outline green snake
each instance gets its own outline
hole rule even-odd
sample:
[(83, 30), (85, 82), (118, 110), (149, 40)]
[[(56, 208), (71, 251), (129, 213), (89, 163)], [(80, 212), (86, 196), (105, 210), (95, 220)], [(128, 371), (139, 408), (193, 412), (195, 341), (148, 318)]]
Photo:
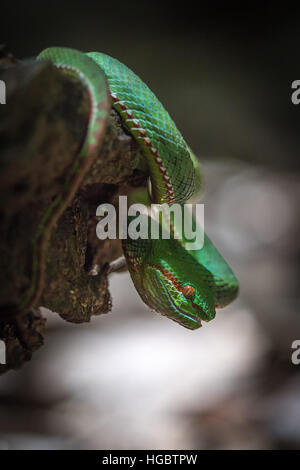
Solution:
[[(83, 81), (89, 92), (91, 109), (85, 141), (63, 190), (45, 214), (39, 226), (35, 242), (33, 273), (30, 287), (21, 308), (29, 308), (36, 302), (40, 294), (45, 268), (45, 254), (52, 227), (67, 206), (89, 168), (101, 143), (109, 108), (109, 99), (106, 92), (105, 84), (107, 80), (113, 107), (120, 115), (123, 123), (138, 144), (144, 158), (151, 185), (151, 202), (159, 204), (183, 204), (198, 193), (201, 183), (201, 176), (197, 160), (166, 110), (144, 82), (128, 68), (117, 60), (102, 53), (92, 52), (87, 54), (67, 48), (48, 48), (38, 56), (38, 60), (47, 59), (64, 72), (73, 74)], [(142, 300), (151, 308), (190, 329), (195, 329), (201, 327), (201, 320), (208, 321), (215, 317), (215, 307), (225, 307), (238, 295), (238, 281), (230, 268), (206, 235), (204, 233), (204, 246), (198, 250), (189, 250), (185, 239), (170, 238), (123, 240), (123, 248), (131, 278)]]

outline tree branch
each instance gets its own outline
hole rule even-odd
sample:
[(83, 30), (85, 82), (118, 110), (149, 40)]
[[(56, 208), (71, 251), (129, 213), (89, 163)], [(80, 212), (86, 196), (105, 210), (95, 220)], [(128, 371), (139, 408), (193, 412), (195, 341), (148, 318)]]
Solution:
[[(39, 222), (49, 204), (58, 193), (82, 144), (87, 126), (89, 111), (89, 101), (87, 93), (80, 81), (59, 71), (49, 63), (30, 60), (21, 63), (0, 49), (0, 79), (5, 81), (7, 89), (6, 105), (0, 105), (0, 163), (1, 167), (0, 204), (1, 229), (0, 242), (1, 267), (0, 272), (0, 336), (7, 344), (7, 365), (0, 365), (0, 372), (20, 367), (43, 342), (45, 323), (39, 310), (28, 312), (18, 318), (13, 313), (30, 282), (31, 276), (33, 238)], [(104, 140), (98, 156), (71, 204), (61, 217), (52, 233), (47, 256), (46, 281), (39, 305), (49, 308), (68, 321), (78, 323), (89, 321), (91, 316), (109, 312), (112, 307), (107, 278), (110, 263), (122, 254), (119, 240), (97, 240), (95, 229), (97, 221), (95, 216), (96, 208), (102, 201), (117, 204), (118, 195), (127, 193), (131, 187), (145, 183), (145, 176), (136, 170), (140, 155), (135, 141), (123, 127), (119, 115), (112, 109)]]

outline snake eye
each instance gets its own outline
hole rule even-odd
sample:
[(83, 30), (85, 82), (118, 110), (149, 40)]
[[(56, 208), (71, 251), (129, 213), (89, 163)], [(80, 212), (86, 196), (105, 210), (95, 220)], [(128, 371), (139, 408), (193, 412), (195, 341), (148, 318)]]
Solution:
[(195, 295), (195, 288), (192, 286), (188, 284), (185, 284), (187, 285), (183, 286), (182, 292), (184, 296), (188, 299), (194, 299)]

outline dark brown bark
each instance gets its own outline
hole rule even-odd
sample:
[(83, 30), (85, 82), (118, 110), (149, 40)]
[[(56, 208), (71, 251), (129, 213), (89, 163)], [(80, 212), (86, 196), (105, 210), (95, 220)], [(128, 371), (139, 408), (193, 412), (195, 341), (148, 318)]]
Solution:
[[(20, 62), (0, 49), (0, 79), (5, 81), (7, 89), (6, 105), (0, 105), (0, 163), (1, 167), (0, 204), (1, 229), (0, 236), (1, 276), (0, 291), (0, 336), (7, 344), (7, 365), (0, 365), (0, 372), (20, 367), (43, 342), (45, 323), (38, 308), (23, 315), (15, 316), (14, 311), (31, 280), (32, 254), (33, 240), (37, 226), (48, 205), (58, 193), (83, 142), (88, 122), (89, 104), (87, 93), (79, 81), (58, 71), (50, 63), (31, 60)], [(118, 194), (128, 192), (130, 185), (142, 184), (145, 179), (136, 169), (140, 156), (135, 142), (124, 128), (117, 113), (112, 109), (103, 143), (98, 156), (72, 202), (61, 217), (52, 233), (47, 256), (46, 281), (39, 304), (56, 312), (67, 321), (78, 323), (89, 321), (91, 316), (109, 312), (111, 307), (111, 300), (108, 288), (107, 272), (110, 262), (122, 254), (119, 240), (101, 242), (95, 235), (96, 217), (96, 207), (103, 202), (116, 203)]]

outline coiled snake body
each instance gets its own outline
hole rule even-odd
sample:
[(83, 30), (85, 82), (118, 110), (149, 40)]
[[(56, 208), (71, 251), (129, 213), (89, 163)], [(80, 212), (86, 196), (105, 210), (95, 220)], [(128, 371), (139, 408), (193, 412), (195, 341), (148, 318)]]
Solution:
[[(70, 73), (75, 73), (88, 88), (92, 107), (85, 141), (71, 175), (65, 186), (64, 191), (47, 211), (39, 227), (36, 239), (33, 280), (22, 307), (31, 306), (38, 295), (43, 252), (40, 247), (46, 245), (49, 237), (46, 233), (48, 226), (55, 223), (76, 189), (73, 179), (81, 180), (86, 172), (83, 167), (97, 146), (97, 141), (103, 132), (103, 119), (109, 110), (108, 99), (103, 90), (103, 71), (107, 80), (113, 106), (120, 115), (124, 124), (137, 141), (145, 158), (151, 183), (151, 201), (158, 204), (184, 203), (198, 192), (200, 185), (200, 171), (195, 157), (167, 112), (156, 97), (139, 77), (117, 60), (101, 53), (94, 52), (85, 54), (68, 48), (50, 48), (43, 51), (37, 58), (50, 60), (55, 66)], [(195, 329), (201, 326), (201, 320), (210, 321), (215, 315), (215, 308), (225, 306), (236, 297), (238, 290), (238, 282), (233, 272), (205, 234), (203, 249), (188, 250), (185, 239), (141, 239), (133, 240), (129, 238), (123, 241), (123, 247), (130, 273), (135, 286), (143, 301), (153, 309), (190, 329)]]

